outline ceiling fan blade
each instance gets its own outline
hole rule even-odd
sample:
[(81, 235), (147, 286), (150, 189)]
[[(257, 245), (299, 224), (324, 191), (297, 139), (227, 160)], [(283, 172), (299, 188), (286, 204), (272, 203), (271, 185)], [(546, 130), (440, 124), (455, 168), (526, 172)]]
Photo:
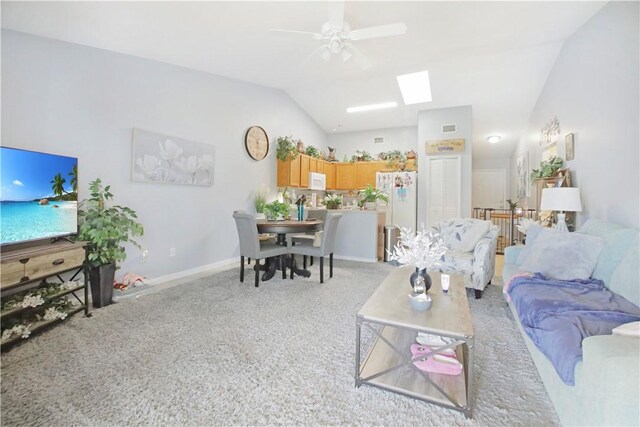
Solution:
[(325, 44), (316, 49), (299, 64), (302, 66), (306, 66), (310, 61), (313, 57), (327, 49), (329, 47)]
[(401, 35), (405, 34), (407, 30), (407, 25), (403, 22), (384, 25), (359, 29), (349, 32), (348, 37), (351, 40), (361, 40), (382, 37)]
[(362, 70), (366, 70), (372, 67), (373, 63), (358, 49), (354, 46), (349, 46), (349, 47), (353, 55), (352, 56), (353, 60)]
[(330, 1), (328, 3), (328, 9), (329, 21), (330, 25), (334, 27), (342, 27), (344, 22), (344, 0)]
[(270, 29), (269, 31), (273, 32), (290, 33), (308, 35), (312, 37), (312, 39), (317, 40), (321, 40), (323, 37), (323, 35), (319, 33), (313, 32), (295, 30), (279, 29)]

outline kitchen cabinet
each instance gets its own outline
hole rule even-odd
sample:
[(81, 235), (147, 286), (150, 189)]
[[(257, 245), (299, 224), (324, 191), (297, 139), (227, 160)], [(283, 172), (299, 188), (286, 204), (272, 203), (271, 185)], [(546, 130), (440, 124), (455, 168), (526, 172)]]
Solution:
[(332, 162), (324, 162), (324, 173), (326, 176), (326, 190), (336, 190), (336, 163)]
[(325, 165), (327, 162), (323, 160), (319, 159), (317, 161), (317, 172), (320, 173), (325, 173), (324, 170)]
[(300, 175), (299, 182), (300, 180), (299, 186), (302, 188), (308, 188), (309, 180), (308, 182), (310, 167), (310, 160), (309, 156), (303, 155), (302, 154), (298, 156), (300, 159)]
[[(301, 156), (299, 156), (295, 159), (286, 161), (277, 160), (277, 187), (300, 187), (301, 169)], [(307, 178), (308, 180), (308, 173)]]
[(309, 162), (309, 172), (318, 172), (318, 164), (319, 160), (316, 158), (314, 158), (310, 157)]
[(340, 190), (350, 190), (356, 188), (356, 178), (357, 174), (356, 169), (356, 163), (336, 163), (336, 184), (335, 189)]
[(363, 189), (370, 185), (375, 188), (376, 184), (376, 173), (382, 171), (384, 166), (384, 162), (376, 161), (370, 162), (360, 162), (356, 163), (356, 189)]

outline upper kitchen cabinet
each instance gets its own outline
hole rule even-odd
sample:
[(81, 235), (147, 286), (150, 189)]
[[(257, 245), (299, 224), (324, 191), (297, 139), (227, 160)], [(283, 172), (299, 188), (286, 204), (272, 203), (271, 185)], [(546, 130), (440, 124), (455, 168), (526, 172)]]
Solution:
[(356, 189), (362, 189), (367, 187), (368, 184), (375, 188), (376, 184), (376, 173), (382, 171), (385, 163), (378, 161), (373, 161), (371, 162), (359, 162), (355, 163), (356, 167)]
[(320, 160), (316, 158), (312, 157), (310, 157), (309, 160), (309, 172), (318, 172), (318, 164)]
[[(301, 185), (300, 181), (301, 177), (301, 156), (299, 156), (295, 159), (286, 161), (277, 160), (277, 187), (300, 187)], [(306, 175), (308, 181), (308, 172)]]
[(357, 178), (356, 163), (335, 163), (336, 171), (336, 184), (335, 189), (340, 190), (350, 190), (356, 188), (356, 176)]
[(328, 162), (324, 162), (324, 172), (323, 172), (326, 176), (326, 190), (336, 190), (336, 163)]
[(300, 159), (300, 175), (299, 182), (300, 180), (299, 186), (302, 188), (307, 188), (309, 184), (310, 161), (310, 157), (302, 154), (297, 157)]
[(324, 171), (325, 165), (327, 162), (321, 159), (317, 159), (317, 172), (320, 173), (325, 173)]

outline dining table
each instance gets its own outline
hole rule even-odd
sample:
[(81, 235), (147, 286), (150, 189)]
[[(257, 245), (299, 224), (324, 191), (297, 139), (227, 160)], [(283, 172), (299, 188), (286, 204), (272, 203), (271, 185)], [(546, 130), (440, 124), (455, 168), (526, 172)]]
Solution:
[[(296, 234), (319, 231), (323, 229), (324, 224), (323, 220), (311, 219), (301, 221), (289, 219), (290, 220), (256, 220), (258, 232), (262, 234), (276, 234), (276, 244), (284, 246), (287, 246), (287, 234)], [(311, 274), (309, 270), (298, 268), (295, 257), (288, 258), (283, 267), (280, 261), (280, 257), (267, 258), (266, 264), (262, 268), (265, 272), (262, 277), (263, 282), (269, 280), (275, 275), (276, 271), (288, 268), (292, 270), (291, 278), (295, 275), (309, 278)]]

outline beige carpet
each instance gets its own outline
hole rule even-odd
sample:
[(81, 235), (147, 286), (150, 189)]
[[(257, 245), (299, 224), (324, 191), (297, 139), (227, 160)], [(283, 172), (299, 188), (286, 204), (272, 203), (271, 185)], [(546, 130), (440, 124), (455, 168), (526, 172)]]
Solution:
[(78, 425), (319, 425), (421, 425), (502, 426), (558, 425), (557, 417), (497, 286), (488, 287), (482, 300), (469, 299), (476, 336), (474, 419), (468, 420), (460, 413), (370, 387), (354, 388), (355, 314), (392, 267), (384, 264), (365, 264), (337, 261), (335, 277), (319, 285), (316, 264), (311, 279), (282, 280), (278, 277), (256, 289), (251, 283), (239, 284), (238, 268), (96, 310), (93, 319), (77, 316), (2, 355), (2, 426), (37, 425), (57, 426)]

